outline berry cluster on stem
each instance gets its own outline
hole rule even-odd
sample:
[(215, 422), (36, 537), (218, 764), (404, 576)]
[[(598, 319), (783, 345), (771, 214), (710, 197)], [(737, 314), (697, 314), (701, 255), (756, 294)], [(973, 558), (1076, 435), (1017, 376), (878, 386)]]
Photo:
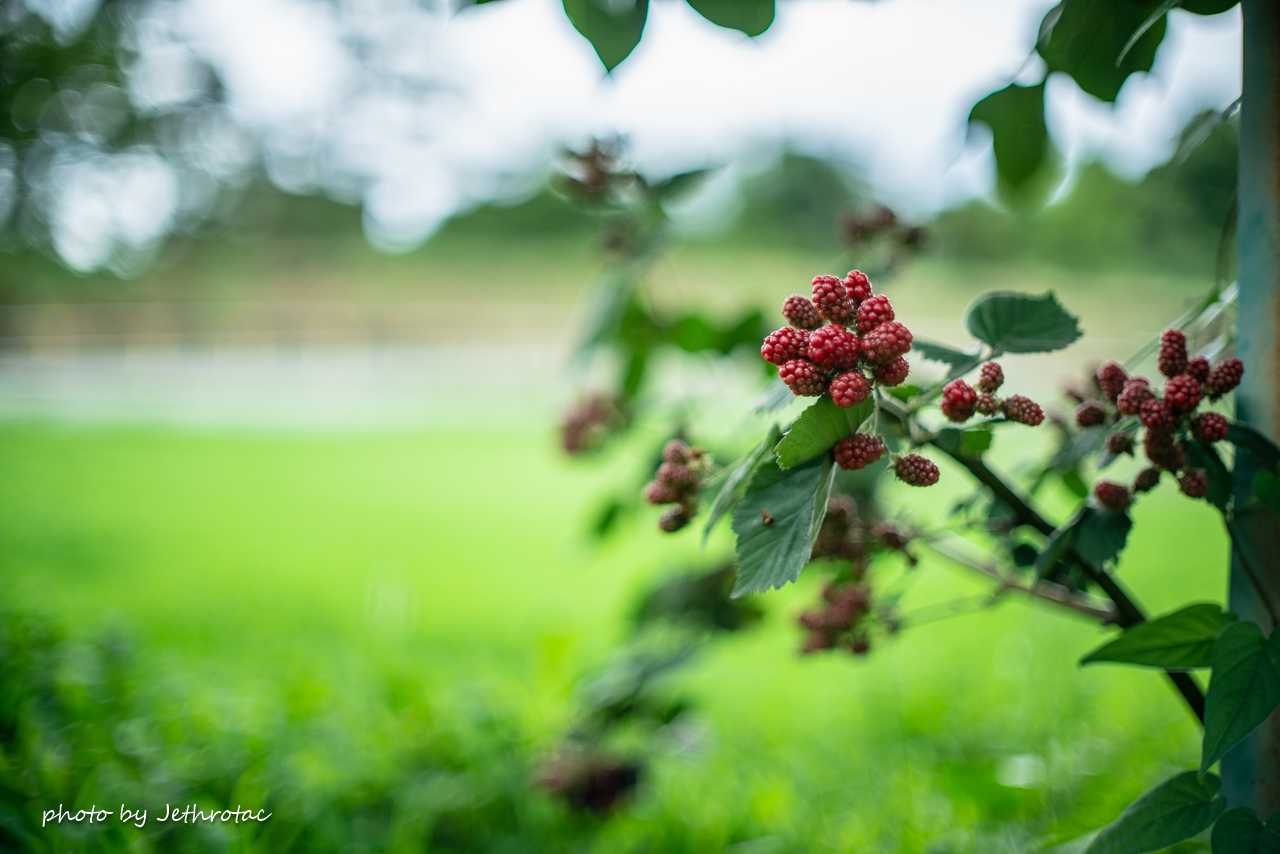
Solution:
[(660, 530), (670, 533), (680, 530), (696, 515), (698, 490), (710, 464), (707, 454), (700, 448), (692, 447), (677, 438), (666, 443), (654, 479), (644, 486), (644, 498), (652, 505), (674, 505), (661, 515), (658, 522)]

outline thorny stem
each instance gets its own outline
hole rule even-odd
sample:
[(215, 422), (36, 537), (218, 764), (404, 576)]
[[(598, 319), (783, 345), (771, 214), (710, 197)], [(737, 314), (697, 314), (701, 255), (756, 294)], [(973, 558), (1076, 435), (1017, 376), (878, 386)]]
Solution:
[[(1045, 536), (1051, 535), (1057, 528), (1034, 506), (980, 459), (951, 452), (936, 442), (931, 442), (935, 448), (950, 457), (969, 472), (975, 479), (986, 487), (1013, 512), (1018, 523), (1029, 526)], [(1140, 607), (1109, 573), (1085, 560), (1072, 545), (1068, 555), (1103, 592), (1114, 603), (1116, 614), (1115, 623), (1122, 628), (1128, 628), (1146, 621), (1146, 615)], [(1187, 673), (1164, 671), (1191, 711), (1203, 726), (1204, 720), (1204, 693), (1196, 681)], [(886, 401), (886, 410), (902, 422), (909, 421), (905, 408), (891, 407), (894, 401)]]

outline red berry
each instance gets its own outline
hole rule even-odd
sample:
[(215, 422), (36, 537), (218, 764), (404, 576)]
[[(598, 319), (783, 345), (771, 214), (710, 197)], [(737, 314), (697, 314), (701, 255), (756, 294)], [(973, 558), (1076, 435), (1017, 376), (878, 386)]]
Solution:
[(809, 334), (807, 356), (809, 360), (820, 366), (834, 368), (850, 368), (856, 366), (860, 345), (856, 336), (844, 328), (834, 324), (829, 324)]
[(688, 466), (681, 463), (664, 462), (658, 466), (655, 478), (658, 483), (668, 485), (677, 490), (683, 490), (697, 485), (698, 476)]
[(783, 364), (779, 369), (779, 377), (792, 391), (796, 396), (819, 396), (826, 390), (825, 375), (812, 363), (803, 359), (793, 359)]
[(1188, 364), (1186, 337), (1181, 331), (1170, 329), (1162, 333), (1157, 363), (1159, 371), (1167, 377), (1173, 377), (1185, 372)]
[(790, 324), (797, 329), (808, 330), (817, 329), (822, 323), (822, 319), (815, 305), (806, 297), (797, 294), (789, 296), (785, 301), (782, 310), (783, 315)]
[(1178, 478), (1179, 487), (1185, 495), (1195, 498), (1202, 498), (1207, 495), (1209, 483), (1207, 473), (1202, 469), (1197, 468), (1186, 471)]
[(911, 332), (901, 322), (891, 321), (874, 328), (862, 338), (862, 350), (866, 358), (874, 364), (882, 364), (890, 362), (909, 351), (913, 340)]
[(663, 453), (663, 459), (665, 462), (687, 464), (695, 455), (694, 450), (686, 443), (679, 439), (672, 439), (664, 446)]
[(876, 461), (884, 454), (886, 449), (883, 440), (878, 436), (868, 434), (858, 433), (841, 440), (835, 445), (834, 452), (835, 460), (840, 467), (847, 470), (855, 470), (860, 469)]
[(652, 481), (646, 485), (644, 492), (645, 500), (649, 503), (655, 505), (674, 503), (680, 500), (680, 495), (672, 485), (657, 481)]
[(891, 303), (888, 297), (883, 294), (869, 297), (857, 307), (857, 325), (859, 330), (864, 333), (869, 332), (884, 323), (894, 320), (895, 316)]
[(1229, 423), (1225, 417), (1218, 413), (1208, 412), (1196, 416), (1192, 421), (1192, 431), (1196, 438), (1203, 443), (1209, 444), (1226, 439), (1229, 427)]
[(1189, 360), (1187, 367), (1186, 372), (1202, 383), (1206, 383), (1210, 375), (1210, 366), (1206, 357), (1199, 356)]
[(770, 333), (764, 338), (760, 351), (762, 358), (771, 363), (779, 366), (788, 361), (806, 357), (809, 333), (790, 327), (782, 327)]
[(1105, 422), (1107, 413), (1105, 408), (1096, 401), (1086, 401), (1077, 408), (1075, 414), (1077, 426), (1084, 428), (1101, 425)]
[(895, 473), (900, 480), (912, 486), (929, 486), (935, 484), (939, 479), (940, 473), (936, 464), (924, 457), (917, 454), (908, 454), (899, 458), (894, 465)]
[(853, 319), (856, 310), (853, 302), (849, 297), (844, 282), (834, 276), (821, 275), (812, 279), (812, 300), (823, 317), (834, 323), (846, 323)]
[(871, 383), (862, 373), (851, 371), (839, 375), (831, 382), (829, 389), (833, 402), (840, 407), (849, 407), (861, 402), (867, 398), (871, 391)]
[(1142, 404), (1139, 411), (1139, 417), (1144, 426), (1151, 430), (1162, 431), (1172, 430), (1176, 423), (1176, 418), (1170, 406), (1164, 401), (1153, 397)]
[(941, 410), (949, 420), (956, 422), (962, 422), (970, 418), (974, 413), (977, 403), (977, 392), (962, 379), (956, 379), (944, 386), (942, 395)]
[(1185, 462), (1185, 453), (1180, 445), (1175, 440), (1172, 433), (1164, 430), (1148, 430), (1143, 437), (1144, 452), (1150, 462), (1157, 467), (1173, 471), (1181, 469)]
[(1144, 469), (1136, 476), (1133, 487), (1134, 492), (1149, 492), (1157, 486), (1160, 478), (1161, 472), (1160, 468), (1149, 467)]
[(1114, 402), (1121, 392), (1127, 379), (1127, 375), (1122, 366), (1115, 362), (1108, 362), (1097, 368), (1096, 379), (1099, 387), (1106, 399)]
[(1117, 456), (1123, 454), (1132, 454), (1134, 446), (1134, 441), (1132, 435), (1123, 432), (1110, 435), (1107, 440), (1107, 448), (1110, 453)]
[(989, 393), (983, 393), (978, 395), (976, 406), (976, 410), (980, 413), (988, 416), (993, 415), (1001, 409), (1002, 401), (994, 395)]
[(1094, 496), (1102, 507), (1115, 512), (1123, 512), (1128, 508), (1131, 498), (1128, 488), (1118, 483), (1108, 480), (1100, 480), (1095, 485), (1093, 492)]
[(1142, 404), (1149, 400), (1154, 399), (1155, 395), (1150, 389), (1148, 381), (1141, 377), (1135, 377), (1126, 381), (1121, 392), (1115, 401), (1118, 411), (1124, 415), (1138, 415)]
[(1201, 384), (1193, 377), (1188, 374), (1179, 374), (1168, 380), (1165, 387), (1164, 401), (1174, 413), (1179, 414), (1192, 411), (1197, 407), (1203, 396), (1203, 390)]
[(1212, 370), (1207, 385), (1211, 399), (1216, 399), (1228, 393), (1239, 385), (1244, 372), (1244, 366), (1239, 358), (1231, 358), (1220, 363)]
[(904, 357), (899, 356), (892, 361), (876, 367), (874, 371), (875, 378), (882, 386), (897, 386), (904, 382), (909, 374), (909, 364)]
[(1001, 366), (995, 362), (987, 362), (981, 368), (978, 383), (978, 389), (983, 392), (989, 393), (993, 393), (1001, 387), (1004, 381), (1004, 376)]
[(1012, 395), (1004, 402), (1003, 407), (1005, 415), (1009, 420), (1025, 424), (1029, 426), (1038, 426), (1044, 419), (1044, 411), (1037, 403), (1022, 395)]
[(846, 276), (844, 281), (849, 298), (858, 304), (872, 295), (872, 286), (867, 275), (859, 270), (851, 270)]

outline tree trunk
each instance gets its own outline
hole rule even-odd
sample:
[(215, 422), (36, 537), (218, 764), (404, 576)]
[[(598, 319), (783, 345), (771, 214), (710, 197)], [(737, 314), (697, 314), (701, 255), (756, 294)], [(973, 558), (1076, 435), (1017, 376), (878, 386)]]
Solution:
[[(1280, 180), (1280, 3), (1275, 0), (1243, 0), (1243, 96), (1240, 125), (1238, 220), (1239, 298), (1239, 354), (1245, 365), (1245, 375), (1237, 396), (1237, 419), (1275, 440), (1280, 440)], [(1280, 808), (1280, 713), (1274, 714), (1252, 736), (1227, 755), (1223, 762), (1224, 791), (1232, 805), (1252, 806), (1264, 820)], [(1272, 602), (1280, 602), (1280, 514), (1256, 513), (1241, 522), (1241, 545)], [(1257, 622), (1267, 634), (1274, 629), (1239, 562), (1233, 558), (1229, 599), (1232, 609), (1242, 617)], [(1238, 500), (1251, 495), (1254, 470), (1237, 465), (1235, 488)]]

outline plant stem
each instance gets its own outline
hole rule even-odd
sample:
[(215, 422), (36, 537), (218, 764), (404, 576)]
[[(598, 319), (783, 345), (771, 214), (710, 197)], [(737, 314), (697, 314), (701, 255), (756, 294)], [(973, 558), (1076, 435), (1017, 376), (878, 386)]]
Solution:
[(1280, 618), (1276, 607), (1269, 596), (1255, 565), (1249, 557), (1243, 544), (1247, 541), (1247, 537), (1239, 530), (1238, 525), (1234, 519), (1228, 517), (1225, 521), (1229, 535), (1232, 549), (1240, 566), (1244, 571), (1260, 602), (1270, 619), (1273, 627), (1280, 626)]

